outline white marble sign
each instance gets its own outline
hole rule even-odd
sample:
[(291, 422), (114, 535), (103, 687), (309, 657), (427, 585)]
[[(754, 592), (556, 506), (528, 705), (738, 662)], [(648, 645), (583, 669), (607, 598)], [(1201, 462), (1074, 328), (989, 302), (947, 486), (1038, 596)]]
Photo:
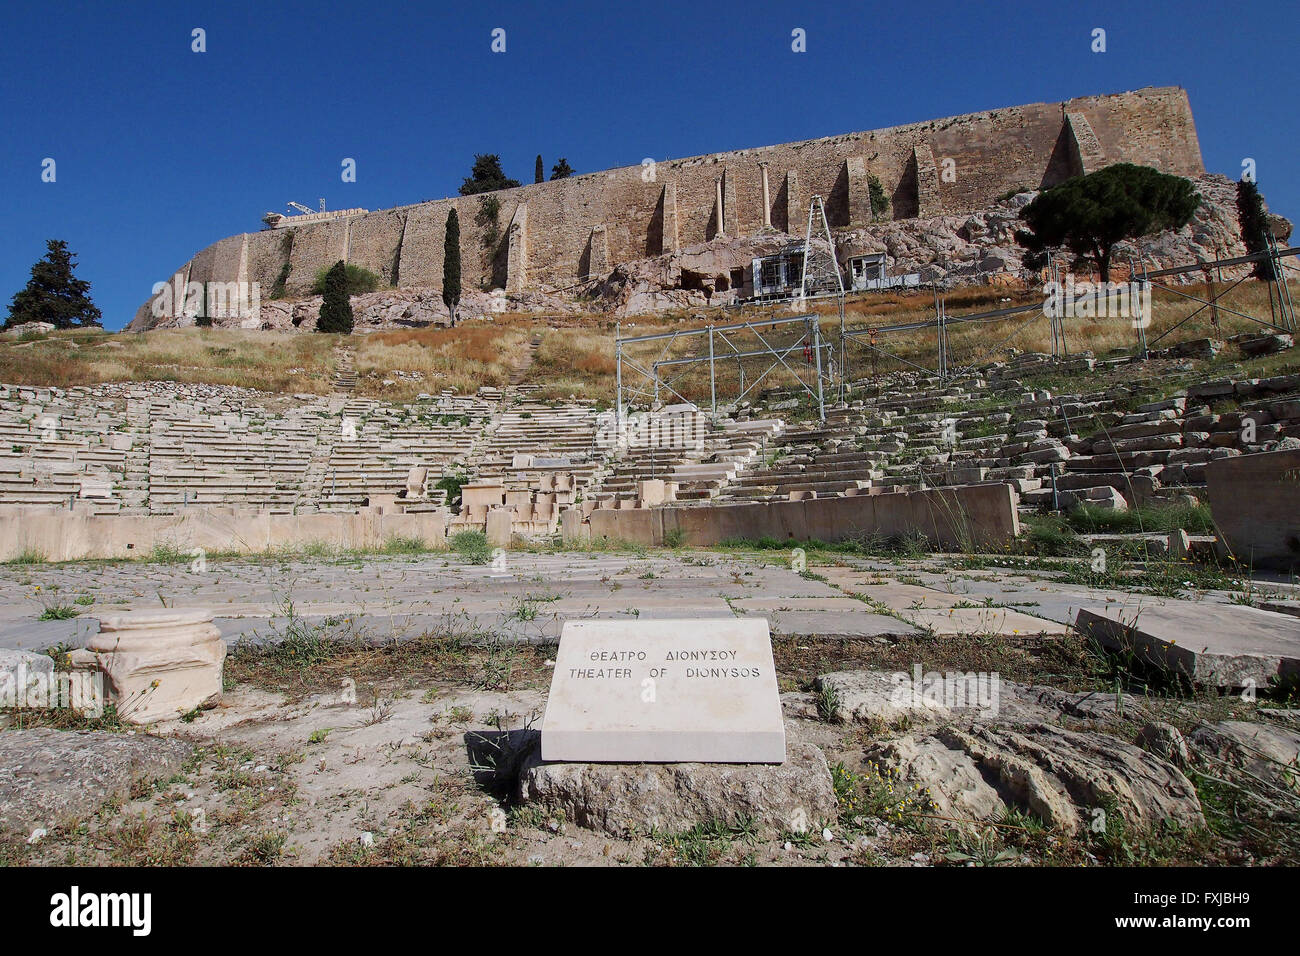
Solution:
[(785, 761), (785, 736), (767, 620), (743, 619), (582, 620), (564, 623), (541, 733), (543, 761), (636, 763), (648, 762), (780, 763)]

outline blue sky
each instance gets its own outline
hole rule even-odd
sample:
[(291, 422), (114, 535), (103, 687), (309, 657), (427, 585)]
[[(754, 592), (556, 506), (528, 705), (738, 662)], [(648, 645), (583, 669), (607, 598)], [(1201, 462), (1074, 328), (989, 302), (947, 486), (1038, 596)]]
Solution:
[[(293, 200), (311, 206), (384, 208), (454, 194), (477, 152), (499, 152), (509, 175), (531, 183), (536, 153), (549, 165), (563, 155), (578, 172), (907, 123), (985, 109), (1156, 85), (1180, 85), (1188, 89), (1207, 169), (1238, 178), (1244, 156), (1256, 159), (1259, 184), (1274, 212), (1300, 217), (1300, 184), (1294, 160), (1300, 138), (1290, 88), (1300, 30), (1295, 1), (1092, 3), (870, 3), (682, 2), (318, 4), (225, 1), (218, 3), (48, 3), (7, 6), (0, 35), (0, 117), (0, 306), (23, 286), (48, 237), (68, 240), (109, 328), (121, 328), (150, 291), (199, 249), (225, 236), (261, 229), (260, 216)], [(491, 30), (506, 29), (506, 53), (491, 53)], [(791, 30), (806, 30), (807, 53), (791, 52)], [(1107, 52), (1091, 52), (1091, 31), (1106, 29)], [(356, 160), (357, 182), (340, 181), (343, 158)], [(207, 52), (191, 52), (191, 30), (205, 29)], [(57, 181), (41, 182), (42, 160), (55, 159)]]

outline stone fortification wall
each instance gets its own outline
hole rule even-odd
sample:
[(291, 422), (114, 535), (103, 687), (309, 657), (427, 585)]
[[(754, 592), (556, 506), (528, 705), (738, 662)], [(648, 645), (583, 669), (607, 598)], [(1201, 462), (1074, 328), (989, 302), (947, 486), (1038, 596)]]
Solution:
[[(811, 196), (823, 195), (833, 230), (857, 229), (871, 222), (869, 182), (878, 177), (890, 199), (889, 219), (967, 214), (983, 209), (1016, 188), (1039, 189), (1114, 162), (1135, 162), (1193, 178), (1205, 172), (1186, 91), (1171, 87), (1012, 107), (891, 128), (626, 167), (500, 191), (496, 225), (479, 223), (480, 196), (458, 197), (387, 210), (294, 224), (294, 216), (283, 219), (277, 228), (227, 238), (201, 251), (176, 273), (182, 282), (258, 282), (264, 299), (282, 287), (287, 296), (306, 294), (319, 271), (340, 259), (363, 266), (396, 287), (441, 287), (445, 221), (452, 207), (459, 211), (464, 287), (504, 288), (510, 293), (563, 290), (590, 276), (603, 276), (615, 265), (716, 239), (803, 232)], [(151, 326), (151, 300), (142, 306), (131, 328)]]

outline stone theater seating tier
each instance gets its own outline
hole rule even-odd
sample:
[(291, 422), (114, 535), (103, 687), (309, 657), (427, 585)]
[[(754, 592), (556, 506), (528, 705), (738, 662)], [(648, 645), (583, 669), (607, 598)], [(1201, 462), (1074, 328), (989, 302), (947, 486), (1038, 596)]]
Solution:
[[(825, 422), (814, 421), (790, 391), (773, 390), (713, 418), (691, 405), (671, 406), (653, 414), (675, 424), (668, 447), (635, 434), (622, 443), (590, 400), (551, 405), (533, 399), (529, 387), (481, 388), (476, 395), (428, 395), (406, 405), (352, 397), (297, 396), (287, 405), (271, 395), (223, 386), (170, 383), (116, 383), (64, 389), (0, 384), (0, 561), (40, 551), (47, 560), (140, 556), (157, 546), (243, 551), (316, 542), (341, 547), (371, 547), (393, 534), (422, 538), (432, 548), (465, 529), (486, 532), (488, 511), (504, 506), (513, 516), (499, 546), (571, 526), (575, 508), (581, 521), (673, 530), (656, 511), (723, 504), (773, 504), (773, 516), (870, 509), (843, 499), (870, 496), (885, 506), (891, 493), (983, 484), (1007, 485), (1020, 512), (1196, 503), (1216, 462), (1294, 446), (1300, 439), (1300, 374), (1204, 381), (1170, 397), (1157, 371), (1126, 357), (1096, 359), (1085, 351), (1060, 360), (1032, 352), (988, 364), (947, 382), (911, 371), (853, 385), (846, 402), (828, 405)], [(1123, 380), (1074, 394), (1027, 388), (1023, 380), (1060, 372), (1087, 389), (1090, 371)], [(1280, 546), (1230, 540), (1239, 558), (1263, 558)], [(464, 506), (448, 501), (443, 475), (468, 481)], [(751, 532), (820, 536), (805, 525)], [(1210, 404), (1230, 396), (1239, 410), (1215, 414)], [(701, 518), (685, 513), (679, 527), (688, 532)], [(475, 502), (473, 487), (490, 488), (491, 498)]]

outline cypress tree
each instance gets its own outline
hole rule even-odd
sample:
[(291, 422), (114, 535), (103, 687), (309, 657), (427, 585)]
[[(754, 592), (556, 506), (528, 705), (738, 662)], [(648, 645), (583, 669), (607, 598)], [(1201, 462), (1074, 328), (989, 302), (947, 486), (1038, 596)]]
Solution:
[(871, 175), (868, 182), (869, 190), (869, 202), (873, 220), (881, 218), (889, 209), (890, 201), (884, 190), (883, 184), (877, 176)]
[[(1236, 198), (1238, 210), (1240, 234), (1248, 253), (1252, 254), (1266, 251), (1268, 247), (1267, 238), (1267, 221), (1259, 191), (1255, 183), (1247, 180), (1242, 180), (1237, 183), (1237, 194)], [(1252, 273), (1255, 278), (1270, 281), (1274, 278), (1272, 261), (1266, 259), (1255, 262)]]
[(444, 247), (443, 282), (442, 299), (449, 310), (452, 327), (456, 325), (456, 313), (461, 294), (461, 267), (460, 232), (457, 211), (453, 208), (449, 213), (447, 218)]
[(542, 156), (538, 153), (535, 163), (535, 183), (541, 183), (544, 179), (544, 168)]
[(330, 333), (352, 334), (354, 321), (348, 288), (346, 269), (343, 261), (339, 260), (328, 272), (325, 279), (323, 298), (316, 331)]

